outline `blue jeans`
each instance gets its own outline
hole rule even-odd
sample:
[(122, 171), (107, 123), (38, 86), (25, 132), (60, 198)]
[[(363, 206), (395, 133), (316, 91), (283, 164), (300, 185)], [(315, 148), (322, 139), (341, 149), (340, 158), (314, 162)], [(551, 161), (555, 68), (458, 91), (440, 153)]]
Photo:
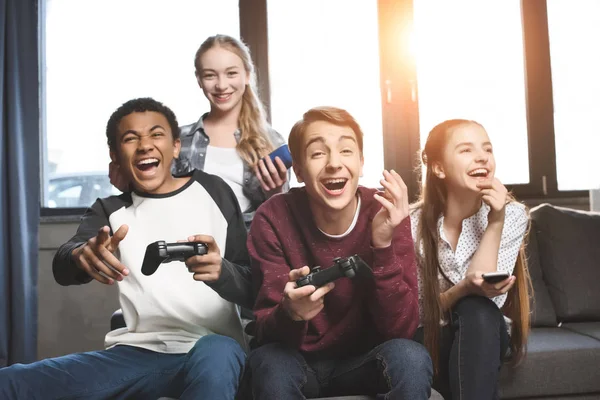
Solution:
[(199, 339), (193, 348), (186, 354), (166, 354), (129, 346), (120, 345), (107, 350), (75, 354), (39, 361), (28, 365), (16, 364), (0, 370), (0, 399), (148, 399), (155, 400), (162, 396), (175, 397), (181, 399), (234, 399), (238, 387), (246, 356), (244, 351), (234, 339), (219, 335), (209, 335)]
[[(462, 400), (487, 400), (498, 399), (498, 379), (501, 366), (509, 345), (509, 337), (505, 321), (501, 312), (493, 301), (485, 297), (479, 296), (468, 296), (459, 300), (452, 309), (451, 322), (442, 329), (439, 350), (439, 371), (434, 380), (434, 387), (445, 399)], [(422, 330), (420, 327), (415, 338), (420, 341), (422, 336)]]
[(289, 400), (331, 396), (358, 395), (376, 395), (378, 399), (405, 399), (409, 400), (428, 399), (430, 395), (433, 371), (430, 357), (423, 346), (411, 340), (393, 339), (378, 346), (366, 354), (356, 357), (334, 360), (324, 360), (309, 362), (297, 351), (280, 344), (267, 344), (251, 352), (248, 361), (249, 372), (246, 378), (252, 381), (252, 392), (254, 400)]

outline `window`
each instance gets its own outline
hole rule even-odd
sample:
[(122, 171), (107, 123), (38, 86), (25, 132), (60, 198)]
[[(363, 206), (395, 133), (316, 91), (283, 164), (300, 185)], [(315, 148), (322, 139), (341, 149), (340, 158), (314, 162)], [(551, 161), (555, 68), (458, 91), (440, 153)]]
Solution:
[[(366, 186), (379, 186), (383, 165), (382, 119), (378, 35), (378, 13), (376, 1), (349, 2), (345, 0), (303, 0), (291, 1), (269, 0), (268, 5), (268, 29), (272, 126), (287, 138), (292, 126), (309, 109), (316, 106), (333, 106), (345, 109), (358, 121), (364, 133), (364, 154), (365, 158), (364, 175), (360, 182)], [(344, 11), (341, 19), (340, 9)]]
[(477, 121), (485, 127), (493, 144), (498, 167), (497, 176), (505, 183), (529, 183), (529, 168), (522, 25), (520, 2), (515, 0), (486, 2), (477, 0), (437, 1), (425, 0), (414, 0), (414, 26), (413, 47), (416, 58), (419, 94), (420, 140), (424, 143), (431, 128), (446, 119), (463, 118)]
[(182, 0), (170, 3), (142, 0), (41, 0), (42, 128), (44, 135), (44, 207), (62, 207), (66, 200), (57, 200), (54, 183), (66, 176), (80, 175), (95, 185), (62, 195), (71, 204), (89, 205), (82, 194), (89, 190), (103, 197), (113, 192), (106, 176), (109, 160), (104, 131), (107, 118), (118, 105), (133, 97), (151, 96), (173, 108), (181, 125), (197, 120), (209, 107), (194, 79), (193, 56), (202, 39), (218, 32), (244, 38), (251, 48), (257, 69), (261, 94), (269, 109), (273, 127), (286, 138), (292, 125), (312, 106), (330, 105), (348, 109), (365, 131), (365, 169), (361, 184), (378, 187), (382, 168), (394, 168), (402, 174), (413, 200), (417, 190), (415, 168), (417, 150), (434, 124), (449, 118), (469, 118), (483, 123), (494, 144), (500, 178), (520, 198), (589, 196), (581, 189), (600, 188), (600, 178), (594, 152), (600, 143), (597, 112), (600, 81), (594, 72), (600, 68), (600, 56), (594, 50), (600, 30), (600, 6), (596, 0), (566, 2), (559, 0), (385, 0), (358, 1), (330, 0), (279, 1), (275, 0)]
[(600, 91), (600, 79), (598, 75), (600, 68), (600, 53), (596, 50), (600, 36), (600, 3), (596, 0), (580, 0), (576, 2), (566, 2), (558, 0), (547, 0), (550, 50), (554, 107), (554, 122), (558, 189), (563, 190), (596, 189), (600, 188), (600, 165), (597, 154), (600, 143), (600, 100), (597, 95)]
[(105, 133), (106, 122), (111, 114), (119, 105), (132, 98), (150, 96), (173, 109), (181, 125), (196, 121), (209, 107), (195, 80), (193, 63), (196, 50), (205, 38), (216, 33), (223, 33), (239, 37), (239, 9), (237, 0), (181, 0), (167, 3), (159, 1), (137, 0), (45, 0), (41, 6), (42, 88), (42, 130), (45, 134), (45, 155), (43, 207), (88, 207), (95, 199), (77, 195), (74, 188), (68, 201), (56, 199), (54, 182), (66, 174), (77, 175), (92, 186), (80, 187), (81, 194), (94, 191), (96, 197), (103, 197), (114, 193), (107, 176), (109, 157)]

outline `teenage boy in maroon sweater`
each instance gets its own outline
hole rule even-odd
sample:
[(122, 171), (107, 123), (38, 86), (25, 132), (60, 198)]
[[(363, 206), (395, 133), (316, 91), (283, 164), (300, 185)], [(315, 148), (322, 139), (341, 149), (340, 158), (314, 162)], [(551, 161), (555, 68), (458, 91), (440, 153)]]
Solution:
[[(257, 347), (248, 358), (254, 399), (300, 399), (323, 396), (367, 394), (387, 399), (429, 399), (432, 376), (431, 360), (425, 348), (411, 340), (419, 322), (416, 261), (411, 234), (406, 187), (398, 173), (385, 171), (381, 182), (384, 192), (357, 186), (363, 165), (363, 134), (355, 120), (346, 111), (330, 107), (310, 109), (292, 129), (289, 140), (295, 174), (305, 186), (271, 198), (259, 208), (251, 226), (248, 245), (258, 295), (255, 305)], [(346, 257), (357, 254), (372, 268), (373, 278), (342, 278), (319, 288), (310, 285), (298, 288), (295, 282), (316, 266), (330, 267), (335, 257)]]

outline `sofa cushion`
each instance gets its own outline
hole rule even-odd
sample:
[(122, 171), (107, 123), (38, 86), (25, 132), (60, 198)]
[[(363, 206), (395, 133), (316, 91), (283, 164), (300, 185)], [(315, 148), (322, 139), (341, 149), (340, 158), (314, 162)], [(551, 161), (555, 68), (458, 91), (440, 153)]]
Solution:
[(559, 321), (575, 322), (580, 321), (600, 321), (600, 292), (597, 288), (600, 277), (600, 214), (570, 209), (544, 204), (533, 209), (530, 213), (536, 225), (536, 231), (541, 269)]
[(562, 328), (568, 329), (575, 332), (600, 340), (600, 322), (581, 322), (577, 323), (568, 323), (562, 324)]
[[(341, 397), (333, 397), (314, 399), (315, 400), (374, 400), (374, 398), (369, 396), (343, 396)], [(432, 392), (430, 398), (429, 396), (429, 400), (443, 400), (443, 398), (439, 393), (432, 389)]]
[(532, 220), (529, 234), (527, 240), (526, 251), (528, 262), (528, 267), (532, 282), (534, 294), (532, 300), (531, 309), (532, 313), (531, 324), (534, 327), (557, 327), (557, 318), (544, 279), (540, 264), (537, 236), (537, 227), (536, 222)]
[(335, 397), (317, 398), (312, 399), (314, 400), (374, 400), (374, 398), (370, 396), (358, 395), (360, 396), (347, 396)]
[[(577, 395), (571, 396), (569, 395), (556, 397), (552, 397), (551, 400), (598, 400), (599, 398), (598, 394), (591, 394), (587, 395)], [(547, 400), (549, 399), (543, 398), (530, 398), (527, 400)]]
[(514, 368), (508, 365), (503, 366), (500, 375), (500, 388), (501, 398), (506, 399), (529, 397), (539, 397), (567, 395), (600, 392), (600, 369), (596, 367), (600, 364), (600, 341), (562, 328), (534, 328), (531, 332), (528, 344), (528, 352), (526, 357), (518, 367)]

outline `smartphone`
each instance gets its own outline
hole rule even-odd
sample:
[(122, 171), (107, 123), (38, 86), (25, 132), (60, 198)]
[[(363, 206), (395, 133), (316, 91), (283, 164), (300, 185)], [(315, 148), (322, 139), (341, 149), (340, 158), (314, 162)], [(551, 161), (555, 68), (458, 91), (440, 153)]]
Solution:
[(483, 279), (488, 283), (492, 284), (500, 282), (508, 278), (509, 274), (505, 272), (493, 272), (489, 273), (486, 273), (482, 274)]
[(287, 169), (291, 168), (292, 164), (292, 158), (287, 144), (285, 144), (276, 149), (268, 155), (271, 159), (274, 164), (275, 162), (275, 157), (279, 157), (283, 162)]

